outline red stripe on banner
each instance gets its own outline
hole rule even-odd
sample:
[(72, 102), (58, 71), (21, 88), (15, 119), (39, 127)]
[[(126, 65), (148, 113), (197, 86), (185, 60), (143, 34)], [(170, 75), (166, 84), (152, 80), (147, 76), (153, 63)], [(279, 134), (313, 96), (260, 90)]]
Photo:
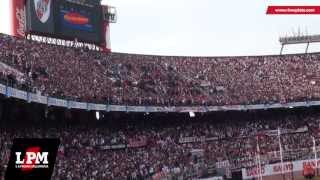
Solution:
[(320, 6), (268, 6), (266, 13), (267, 14), (285, 14), (283, 15), (290, 14), (297, 14), (295, 15), (304, 14), (320, 14)]

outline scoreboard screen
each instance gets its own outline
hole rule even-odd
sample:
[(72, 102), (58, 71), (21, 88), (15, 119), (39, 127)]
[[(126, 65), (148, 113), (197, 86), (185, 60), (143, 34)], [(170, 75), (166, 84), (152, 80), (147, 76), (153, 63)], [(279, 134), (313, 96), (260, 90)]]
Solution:
[(100, 4), (100, 0), (27, 0), (26, 6), (27, 14), (27, 31), (37, 34), (53, 36), (59, 38), (72, 40), (76, 39), (79, 41), (92, 43), (99, 44), (104, 42), (102, 32), (102, 8)]
[(101, 31), (102, 11), (100, 5), (92, 4), (84, 4), (72, 3), (72, 1), (64, 0), (56, 0), (56, 11), (55, 9), (56, 17), (56, 34), (63, 37), (68, 38), (76, 38), (83, 41), (97, 43), (101, 43)]

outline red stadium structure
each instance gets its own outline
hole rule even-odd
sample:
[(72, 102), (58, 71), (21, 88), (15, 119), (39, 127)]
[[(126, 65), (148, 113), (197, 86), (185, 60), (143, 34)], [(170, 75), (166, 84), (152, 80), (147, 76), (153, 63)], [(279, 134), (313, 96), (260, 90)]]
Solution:
[(25, 37), (26, 18), (25, 0), (12, 0), (11, 2), (10, 0), (11, 16), (11, 35), (18, 37)]
[[(57, 42), (58, 39), (86, 43), (87, 45), (91, 45), (99, 47), (102, 51), (111, 52), (110, 37), (110, 23), (115, 23), (117, 19), (116, 9), (114, 7), (110, 6), (101, 5), (100, 2), (96, 5), (98, 9), (92, 9), (90, 13), (95, 14), (97, 10), (99, 12), (101, 17), (96, 24), (96, 25), (99, 30), (96, 34), (99, 38), (98, 37), (99, 42), (94, 42), (86, 40), (81, 40), (81, 36), (82, 37), (86, 36), (86, 34), (77, 37), (69, 36), (61, 36), (56, 30), (58, 29), (55, 27), (58, 23), (56, 19), (58, 19), (56, 15), (57, 11), (56, 7), (55, 7), (58, 1), (45, 0), (33, 1), (38, 4), (33, 4), (37, 10), (37, 16), (48, 16), (45, 18), (53, 18), (50, 16), (55, 16), (54, 21), (54, 29), (51, 34), (45, 31), (34, 30), (33, 27), (28, 27), (35, 21), (30, 12), (32, 9), (32, 0), (10, 0), (11, 16), (11, 35), (18, 37), (22, 37), (26, 38), (30, 36), (27, 35), (35, 35), (42, 40), (40, 41), (44, 42), (48, 41), (48, 38), (52, 38), (57, 40), (51, 41), (51, 43)], [(90, 5), (89, 1), (84, 1), (85, 3), (81, 4), (80, 2), (74, 1), (66, 1), (60, 1), (63, 3), (74, 3), (76, 7), (77, 5), (80, 6)], [(86, 18), (85, 24), (87, 24), (90, 19)], [(69, 14), (75, 14), (74, 12)], [(81, 25), (80, 23), (75, 25)]]

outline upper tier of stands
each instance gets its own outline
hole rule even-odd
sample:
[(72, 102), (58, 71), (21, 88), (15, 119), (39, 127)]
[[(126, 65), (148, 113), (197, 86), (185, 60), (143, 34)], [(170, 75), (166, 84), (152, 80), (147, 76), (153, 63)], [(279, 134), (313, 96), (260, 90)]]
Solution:
[(108, 54), (101, 52), (93, 51), (83, 48), (74, 48), (45, 44), (0, 34), (0, 60), (2, 64), (0, 70), (1, 78), (7, 82), (13, 83), (15, 87), (26, 89), (33, 92), (38, 92), (45, 95), (61, 98), (90, 102), (126, 105), (144, 105), (177, 106), (190, 105), (194, 106), (201, 105), (227, 105), (250, 104), (318, 100), (320, 96), (319, 88), (320, 53), (274, 56), (213, 57), (194, 57), (142, 55), (119, 53), (112, 53)]

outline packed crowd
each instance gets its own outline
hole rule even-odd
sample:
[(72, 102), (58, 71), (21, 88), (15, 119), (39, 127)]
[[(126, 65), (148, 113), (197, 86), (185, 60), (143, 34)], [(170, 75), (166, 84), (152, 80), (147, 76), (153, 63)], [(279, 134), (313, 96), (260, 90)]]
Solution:
[[(313, 157), (312, 150), (312, 136), (316, 137), (317, 147), (320, 143), (318, 134), (320, 127), (320, 113), (307, 112), (298, 114), (275, 113), (238, 116), (229, 117), (227, 114), (224, 119), (210, 117), (199, 120), (180, 120), (171, 119), (160, 123), (155, 120), (148, 120), (143, 126), (126, 124), (116, 128), (112, 126), (86, 127), (80, 125), (76, 127), (34, 128), (20, 130), (2, 127), (0, 137), (0, 165), (4, 166), (8, 159), (9, 151), (13, 138), (22, 137), (30, 137), (41, 138), (45, 137), (60, 138), (61, 142), (54, 171), (54, 179), (140, 179), (156, 179), (156, 175), (162, 173), (183, 178), (201, 176), (211, 167), (217, 167), (219, 163), (224, 168), (233, 170), (243, 167), (257, 166), (256, 158), (259, 153), (263, 163), (279, 162), (279, 148), (277, 132), (278, 127), (281, 133), (280, 138), (282, 145), (285, 160), (295, 160)], [(260, 152), (256, 151), (259, 145)]]
[(263, 103), (317, 100), (320, 96), (318, 89), (320, 84), (319, 80), (320, 54), (309, 54), (274, 56), (226, 57), (193, 57), (141, 55), (118, 53), (107, 54), (102, 52), (92, 51), (85, 48), (67, 47), (45, 44), (0, 34), (0, 61), (15, 69), (25, 76), (17, 80), (17, 84), (23, 84), (31, 90), (47, 95), (82, 101), (127, 105), (222, 105)]

